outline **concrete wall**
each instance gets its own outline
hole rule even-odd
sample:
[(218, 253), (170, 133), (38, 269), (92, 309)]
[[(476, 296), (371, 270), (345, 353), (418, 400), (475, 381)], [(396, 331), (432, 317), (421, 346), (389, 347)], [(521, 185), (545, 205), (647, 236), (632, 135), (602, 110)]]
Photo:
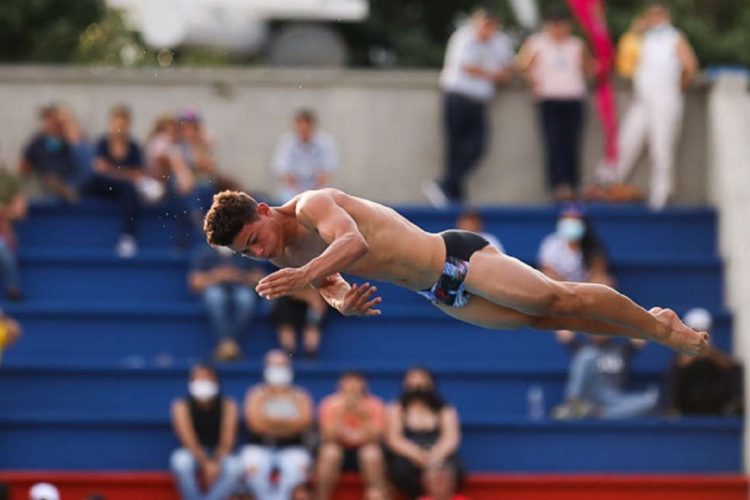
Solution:
[[(36, 126), (36, 109), (54, 99), (69, 103), (90, 135), (98, 135), (105, 128), (107, 108), (117, 103), (128, 103), (135, 112), (135, 133), (143, 139), (157, 115), (193, 103), (203, 110), (207, 127), (215, 140), (219, 165), (242, 180), (249, 187), (271, 190), (274, 184), (268, 166), (276, 140), (289, 125), (293, 110), (306, 105), (318, 111), (322, 127), (336, 137), (343, 165), (334, 185), (378, 200), (397, 203), (422, 201), (421, 183), (439, 175), (442, 165), (441, 105), (436, 71), (270, 70), (198, 69), (137, 69), (2, 67), (0, 71), (0, 143), (6, 162), (15, 164), (25, 141)], [(491, 150), (469, 185), (473, 203), (532, 203), (546, 200), (541, 146), (533, 103), (519, 82), (503, 88), (493, 104)], [(698, 87), (689, 93), (686, 118), (677, 176), (677, 202), (706, 203), (706, 89)], [(601, 135), (593, 107), (589, 105), (584, 148), (585, 172), (591, 172), (600, 159)], [(635, 183), (647, 186), (648, 172), (645, 164), (636, 172)], [(618, 86), (618, 99), (624, 106), (629, 96), (627, 85)]]
[[(720, 253), (725, 263), (724, 270), (727, 304), (734, 314), (734, 355), (745, 364), (745, 400), (750, 402), (750, 347), (750, 257), (750, 231), (747, 224), (750, 219), (750, 198), (747, 191), (750, 185), (750, 95), (747, 76), (727, 74), (721, 78), (711, 93), (709, 104), (710, 142), (709, 197), (719, 210)], [(750, 472), (750, 435), (747, 431), (750, 427), (750, 413), (746, 411), (744, 448), (745, 472)]]

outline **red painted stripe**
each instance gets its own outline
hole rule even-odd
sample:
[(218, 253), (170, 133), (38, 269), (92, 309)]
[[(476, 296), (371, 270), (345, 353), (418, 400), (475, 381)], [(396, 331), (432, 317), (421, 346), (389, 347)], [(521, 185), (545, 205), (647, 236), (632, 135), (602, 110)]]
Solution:
[[(466, 493), (474, 500), (494, 500), (498, 498), (511, 498), (515, 500), (578, 500), (591, 498), (598, 500), (747, 500), (748, 478), (740, 475), (551, 475), (516, 475), (476, 474), (471, 476)], [(59, 487), (64, 498), (78, 499), (94, 492), (102, 493), (110, 500), (148, 499), (153, 500), (176, 500), (177, 497), (170, 474), (163, 472), (84, 472), (36, 471), (0, 471), (0, 481), (11, 485), (11, 500), (26, 500), (28, 488), (37, 481), (51, 482)], [(342, 480), (335, 498), (339, 500), (361, 499), (361, 484), (357, 475), (347, 474)]]

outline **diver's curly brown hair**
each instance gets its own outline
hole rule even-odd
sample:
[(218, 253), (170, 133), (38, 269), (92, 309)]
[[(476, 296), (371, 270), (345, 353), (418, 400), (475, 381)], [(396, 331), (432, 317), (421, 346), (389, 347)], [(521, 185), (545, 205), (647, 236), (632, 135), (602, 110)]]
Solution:
[(213, 245), (229, 246), (246, 223), (256, 221), (258, 217), (256, 200), (244, 192), (236, 191), (223, 191), (214, 195), (212, 204), (205, 217), (203, 228), (209, 243)]

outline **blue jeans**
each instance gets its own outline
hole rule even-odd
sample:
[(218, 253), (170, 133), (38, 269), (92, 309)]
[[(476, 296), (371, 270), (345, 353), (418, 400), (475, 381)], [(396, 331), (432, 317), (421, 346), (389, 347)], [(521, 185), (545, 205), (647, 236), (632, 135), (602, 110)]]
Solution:
[(5, 291), (20, 290), (20, 277), (17, 259), (17, 256), (14, 250), (9, 247), (6, 241), (0, 240), (0, 277), (2, 278)]
[[(312, 461), (309, 453), (303, 446), (293, 446), (277, 449), (272, 447), (255, 445), (248, 445), (242, 449), (242, 462), (247, 474), (245, 480), (248, 487), (258, 500), (289, 500), (295, 488), (305, 482)], [(271, 473), (275, 468), (279, 474), (277, 484), (271, 484)]]
[(566, 388), (566, 400), (580, 400), (588, 402), (600, 407), (602, 417), (612, 419), (637, 417), (646, 415), (654, 410), (658, 403), (658, 392), (653, 390), (631, 393), (625, 393), (621, 389), (603, 381), (597, 369), (597, 361), (599, 357), (599, 352), (594, 346), (583, 346), (573, 357), (571, 362), (568, 382)]
[(243, 472), (242, 462), (237, 458), (230, 456), (223, 458), (220, 464), (220, 472), (218, 478), (204, 495), (198, 486), (197, 475), (199, 469), (198, 464), (191, 452), (184, 448), (179, 448), (173, 452), (170, 458), (170, 468), (181, 493), (183, 500), (224, 500), (228, 498), (238, 489)]
[(257, 300), (257, 296), (250, 286), (237, 284), (218, 284), (207, 287), (203, 292), (203, 298), (212, 328), (220, 340), (236, 340), (249, 326), (254, 314)]

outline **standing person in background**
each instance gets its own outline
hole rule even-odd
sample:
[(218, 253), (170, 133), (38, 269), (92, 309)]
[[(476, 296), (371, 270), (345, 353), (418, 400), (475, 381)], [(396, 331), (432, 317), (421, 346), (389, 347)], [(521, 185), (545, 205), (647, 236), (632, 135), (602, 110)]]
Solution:
[(614, 92), (612, 75), (615, 62), (615, 49), (607, 25), (604, 0), (567, 0), (568, 5), (582, 28), (592, 50), (595, 60), (594, 94), (599, 118), (604, 136), (604, 156), (598, 168), (598, 181), (604, 184), (608, 184), (615, 180), (618, 156), (617, 144), (618, 128), (616, 102)]
[(489, 105), (495, 94), (496, 85), (509, 80), (514, 52), (510, 38), (499, 31), (500, 27), (499, 19), (487, 10), (480, 8), (473, 12), (470, 23), (459, 28), (449, 40), (440, 82), (443, 93), (443, 103), (445, 138), (445, 164), (442, 180), (425, 184), (424, 193), (435, 207), (443, 207), (451, 203), (462, 203), (466, 197), (465, 188), (466, 177), (478, 164), (486, 149), (488, 133), (488, 117)]
[(437, 388), (434, 376), (430, 371), (420, 367), (415, 367), (408, 370), (404, 376), (403, 389), (399, 400), (389, 405), (388, 413), (386, 443), (390, 452), (389, 463), (390, 479), (399, 491), (411, 500), (425, 494), (434, 499), (451, 499), (459, 487), (464, 472), (457, 454), (461, 442), (460, 423), (456, 409), (444, 401)]
[(57, 105), (49, 105), (42, 108), (39, 114), (41, 122), (40, 131), (34, 135), (25, 148), (18, 170), (24, 176), (34, 175), (38, 180), (43, 193), (56, 196), (70, 203), (76, 203), (80, 197), (79, 190), (88, 172), (90, 156), (90, 148), (69, 110)]
[(633, 79), (638, 63), (640, 56), (641, 47), (643, 40), (643, 36), (647, 28), (647, 18), (643, 15), (639, 15), (634, 17), (627, 31), (622, 35), (618, 41), (616, 60), (616, 67), (617, 71), (620, 76), (629, 80)]
[(140, 203), (137, 187), (138, 182), (146, 176), (144, 169), (144, 160), (140, 145), (133, 138), (130, 133), (132, 120), (131, 113), (128, 107), (120, 105), (110, 109), (109, 120), (109, 131), (97, 143), (92, 176), (85, 190), (94, 196), (113, 197), (118, 200), (122, 214), (121, 235), (116, 248), (117, 254), (123, 258), (133, 257), (137, 251), (137, 244), (135, 236), (140, 208)]
[(645, 16), (647, 28), (641, 43), (640, 54), (633, 78), (634, 86), (633, 100), (620, 128), (620, 155), (618, 169), (619, 180), (624, 182), (630, 175), (642, 151), (644, 143), (648, 143), (652, 171), (648, 205), (654, 209), (663, 209), (673, 192), (673, 171), (675, 151), (682, 125), (684, 101), (683, 91), (694, 79), (698, 70), (698, 62), (687, 37), (671, 24), (671, 16), (666, 4), (655, 2), (647, 10)]
[(329, 186), (333, 175), (337, 169), (339, 164), (338, 156), (335, 144), (331, 136), (324, 132), (317, 129), (317, 117), (311, 109), (300, 109), (295, 114), (293, 132), (284, 135), (276, 147), (272, 163), (272, 168), (280, 184), (277, 192), (277, 196), (280, 202), (285, 202), (301, 192), (312, 189), (318, 189)]
[(317, 469), (318, 500), (327, 500), (331, 498), (338, 482), (341, 470), (360, 472), (364, 480), (366, 493), (373, 490), (386, 491), (385, 466), (381, 444), (385, 431), (385, 406), (380, 398), (369, 394), (366, 379), (362, 373), (353, 371), (341, 374), (337, 392), (326, 397), (321, 403), (319, 420), (321, 439)]
[[(187, 398), (176, 399), (172, 405), (172, 427), (182, 446), (173, 452), (170, 459), (170, 466), (184, 500), (227, 500), (239, 485), (242, 469), (239, 459), (231, 455), (236, 443), (238, 416), (238, 406), (232, 399), (221, 395), (218, 374), (209, 366), (200, 364), (193, 367), (190, 373)], [(199, 486), (198, 473), (207, 491), (202, 493)]]
[[(250, 433), (250, 445), (244, 447), (242, 454), (248, 486), (258, 500), (289, 500), (294, 490), (306, 480), (311, 461), (310, 452), (304, 447), (305, 435), (311, 430), (313, 422), (313, 403), (307, 392), (292, 385), (293, 373), (290, 360), (283, 351), (272, 350), (265, 357), (264, 382), (250, 389), (245, 400), (244, 413), (245, 423)], [(274, 482), (271, 477), (272, 471), (278, 471), (278, 479)]]
[(254, 316), (257, 302), (257, 295), (253, 288), (264, 275), (262, 266), (223, 247), (211, 247), (205, 244), (196, 255), (189, 278), (189, 284), (192, 291), (202, 296), (209, 318), (211, 326), (219, 342), (214, 353), (214, 360), (219, 361), (228, 361), (238, 359), (243, 355), (238, 342), (241, 335), (246, 333)]
[(519, 53), (519, 66), (530, 86), (532, 94), (538, 102), (540, 123), (544, 138), (548, 185), (556, 201), (569, 201), (576, 198), (580, 180), (580, 152), (584, 113), (584, 102), (586, 95), (586, 74), (593, 66), (583, 41), (571, 34), (571, 26), (567, 11), (561, 9), (552, 11), (547, 17), (542, 32), (529, 38)]

